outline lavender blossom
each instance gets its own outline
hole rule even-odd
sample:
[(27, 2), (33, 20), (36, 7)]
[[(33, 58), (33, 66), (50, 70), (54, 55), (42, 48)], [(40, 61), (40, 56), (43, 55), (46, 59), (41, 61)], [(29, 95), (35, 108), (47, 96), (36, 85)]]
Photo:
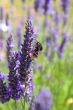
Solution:
[[(39, 93), (37, 97), (36, 105), (35, 106), (35, 110), (39, 110), (37, 109), (42, 110), (50, 110), (52, 103), (52, 99), (51, 92), (43, 88), (42, 88)], [(39, 106), (38, 107), (38, 105), (39, 105)]]
[(21, 98), (22, 96), (23, 90), (22, 85), (19, 79), (19, 72), (18, 74), (19, 70), (18, 72), (19, 68), (18, 70), (19, 64), (20, 63), (17, 63), (19, 58), (18, 55), (19, 57), (18, 53), (14, 53), (12, 49), (12, 36), (10, 36), (7, 41), (7, 48), (8, 52), (7, 50), (8, 60), (9, 73), (8, 78), (8, 88), (9, 96), (14, 99), (17, 100)]
[(40, 9), (42, 11), (43, 10), (43, 6), (45, 1), (43, 0), (35, 0), (34, 5), (35, 10), (37, 13)]
[(44, 15), (48, 14), (47, 13), (50, 8), (50, 0), (45, 0), (44, 7), (43, 5), (44, 11)]
[(54, 61), (54, 56), (57, 51), (57, 45), (58, 31), (58, 27), (54, 27), (51, 29), (52, 30), (48, 32), (48, 35), (46, 35), (46, 40), (45, 38), (46, 41), (46, 43), (45, 56), (49, 59), (47, 60)]
[(65, 13), (69, 12), (68, 11), (68, 6), (70, 2), (70, 0), (61, 0), (61, 5), (64, 12)]
[(5, 75), (2, 73), (0, 73), (0, 102), (4, 103), (8, 101), (9, 101), (10, 98), (8, 93), (8, 89), (5, 82), (4, 83), (5, 79)]
[(21, 56), (20, 61), (20, 72), (21, 78), (20, 78), (22, 82), (25, 82), (25, 77), (27, 76), (26, 72), (27, 72), (31, 64), (32, 60), (31, 56), (30, 55), (32, 48), (32, 43), (34, 39), (33, 34), (33, 29), (32, 25), (30, 21), (28, 21), (26, 27), (26, 31), (24, 36), (25, 40), (24, 38), (24, 44), (23, 42), (22, 47), (20, 55)]
[(15, 74), (11, 73), (10, 73), (8, 77), (8, 82), (9, 80), (8, 87), (10, 97), (14, 99), (15, 100), (17, 100), (21, 98), (23, 94), (23, 87), (20, 81), (19, 80), (19, 76), (18, 75), (14, 73)]
[(32, 59), (30, 55), (30, 54), (32, 51), (34, 39), (35, 39), (34, 36), (33, 28), (30, 20), (28, 21), (27, 21), (25, 34), (24, 37), (25, 38), (23, 43), (20, 55), (21, 56), (20, 59), (20, 81), (25, 84), (25, 91), (24, 95), (26, 96), (26, 99), (30, 102), (32, 94), (33, 87), (32, 82), (32, 66), (31, 68)]
[(54, 14), (53, 18), (54, 16), (54, 21), (56, 26), (58, 26), (58, 25), (60, 21), (60, 16), (57, 10), (58, 10), (55, 6), (54, 10), (55, 10)]
[(16, 31), (16, 36), (18, 45), (18, 49), (20, 49), (21, 43), (21, 31), (22, 25), (23, 24), (19, 23)]
[(58, 51), (59, 57), (63, 57), (63, 53), (64, 47), (66, 43), (67, 39), (67, 35), (64, 31), (63, 36), (63, 38), (61, 43), (58, 49)]
[(6, 20), (5, 18), (6, 24), (6, 26), (9, 26), (9, 16), (10, 15), (6, 14)]
[(4, 38), (0, 37), (0, 49), (3, 49), (3, 39)]
[[(12, 57), (11, 57), (13, 50), (13, 43), (12, 36), (11, 34), (7, 40), (7, 54), (6, 52), (7, 55), (8, 67), (11, 68), (10, 65), (10, 64)], [(14, 64), (14, 66), (15, 66), (15, 65)]]
[(52, 105), (52, 96), (50, 91), (46, 89), (42, 88), (37, 96), (34, 100), (36, 100), (32, 103), (34, 103), (30, 108), (29, 110), (50, 110)]
[(63, 25), (65, 26), (68, 20), (69, 7), (70, 0), (61, 0), (61, 5), (64, 13), (63, 18)]
[(34, 8), (36, 12), (38, 11), (40, 2), (42, 0), (35, 0), (34, 4)]
[(40, 10), (42, 13), (43, 11), (45, 16), (50, 9), (51, 3), (51, 1), (49, 0), (35, 0), (34, 7), (36, 11), (36, 12)]
[(10, 97), (16, 100), (20, 99), (22, 97), (23, 91), (23, 87), (19, 79), (19, 72), (18, 74), (19, 70), (19, 63), (20, 65), (18, 58), (18, 54), (15, 54), (12, 58), (10, 64), (10, 66), (11, 64), (9, 73), (8, 78), (8, 85), (9, 93)]

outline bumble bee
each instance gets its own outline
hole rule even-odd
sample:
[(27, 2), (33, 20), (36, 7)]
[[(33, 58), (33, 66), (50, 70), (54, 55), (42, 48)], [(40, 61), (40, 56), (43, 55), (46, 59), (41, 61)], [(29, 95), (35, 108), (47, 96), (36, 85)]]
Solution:
[(33, 58), (39, 57), (38, 56), (39, 52), (42, 51), (43, 48), (42, 47), (41, 43), (37, 42), (36, 42), (34, 46), (34, 49), (32, 51), (30, 56)]

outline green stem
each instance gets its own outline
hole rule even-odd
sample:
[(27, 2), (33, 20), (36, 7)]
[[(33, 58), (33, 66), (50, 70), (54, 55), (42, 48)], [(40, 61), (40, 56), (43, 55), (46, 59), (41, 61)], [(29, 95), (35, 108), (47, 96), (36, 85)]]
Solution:
[(25, 98), (22, 100), (21, 98), (22, 110), (25, 110)]
[(17, 103), (15, 99), (15, 110), (19, 110), (17, 108)]

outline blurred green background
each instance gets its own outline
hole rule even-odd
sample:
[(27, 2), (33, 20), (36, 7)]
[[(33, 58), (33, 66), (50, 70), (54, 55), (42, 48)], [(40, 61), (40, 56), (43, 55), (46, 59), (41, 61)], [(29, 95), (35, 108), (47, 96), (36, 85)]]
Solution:
[[(51, 91), (52, 95), (52, 99), (53, 103), (52, 106), (52, 110), (73, 110), (73, 41), (68, 42), (67, 44), (67, 48), (64, 53), (65, 54), (63, 58), (59, 58), (56, 54), (55, 57), (55, 61), (49, 61), (45, 55), (44, 56), (45, 48), (45, 42), (43, 42), (44, 36), (43, 28), (36, 34), (38, 34), (38, 38), (37, 38), (40, 43), (41, 41), (42, 47), (43, 45), (43, 50), (39, 55), (37, 59), (35, 59), (36, 65), (40, 66), (39, 67), (39, 68), (34, 70), (34, 86), (35, 84), (34, 92), (35, 96), (37, 94), (39, 90), (42, 86), (47, 88)], [(32, 9), (34, 0), (26, 0), (26, 1), (23, 6), (21, 0), (15, 0), (13, 5), (10, 4), (10, 0), (0, 0), (0, 6), (4, 8), (4, 17), (6, 13), (9, 13), (9, 15), (13, 33), (15, 33), (16, 28), (19, 22), (23, 20), (24, 24), (24, 25), (22, 29), (22, 36), (23, 36), (25, 29), (25, 23), (27, 19), (28, 15), (28, 11), (29, 12), (37, 17), (32, 17), (34, 20), (34, 27), (38, 26), (39, 25), (43, 25), (44, 18), (43, 15), (37, 13)], [(5, 72), (3, 73), (8, 73), (7, 65), (6, 60), (3, 59), (6, 58), (6, 41), (8, 33), (2, 33), (4, 34), (4, 38), (3, 43), (4, 41), (5, 46), (3, 50), (0, 49), (0, 54), (2, 54), (3, 60), (4, 61), (0, 61), (0, 71)], [(73, 36), (73, 0), (71, 0), (70, 5), (70, 10), (68, 23), (66, 27), (65, 28), (66, 32), (67, 30), (69, 35), (70, 35), (70, 40)], [(21, 110), (20, 107), (23, 104), (19, 101), (18, 100), (17, 105), (14, 103), (16, 102), (12, 100), (4, 104), (1, 104), (0, 102), (0, 110), (16, 110), (16, 107), (19, 109), (17, 110)], [(58, 7), (60, 13), (61, 10), (61, 7), (59, 7), (59, 0), (56, 0), (55, 5), (56, 6)], [(15, 35), (14, 38), (15, 49), (17, 49), (17, 45)], [(62, 31), (63, 27), (60, 23), (60, 31)], [(26, 110), (27, 110), (28, 106), (28, 104), (26, 104)], [(47, 18), (51, 21), (49, 22), (52, 22), (51, 18)], [(21, 8), (23, 7), (24, 9)], [(61, 35), (60, 33), (59, 35)], [(58, 41), (59, 43), (59, 40)]]

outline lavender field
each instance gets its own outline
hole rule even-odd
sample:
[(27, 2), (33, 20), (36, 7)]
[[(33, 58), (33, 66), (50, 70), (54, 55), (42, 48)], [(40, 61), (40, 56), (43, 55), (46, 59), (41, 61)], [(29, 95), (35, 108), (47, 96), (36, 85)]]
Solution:
[(73, 0), (0, 0), (0, 110), (73, 110)]

